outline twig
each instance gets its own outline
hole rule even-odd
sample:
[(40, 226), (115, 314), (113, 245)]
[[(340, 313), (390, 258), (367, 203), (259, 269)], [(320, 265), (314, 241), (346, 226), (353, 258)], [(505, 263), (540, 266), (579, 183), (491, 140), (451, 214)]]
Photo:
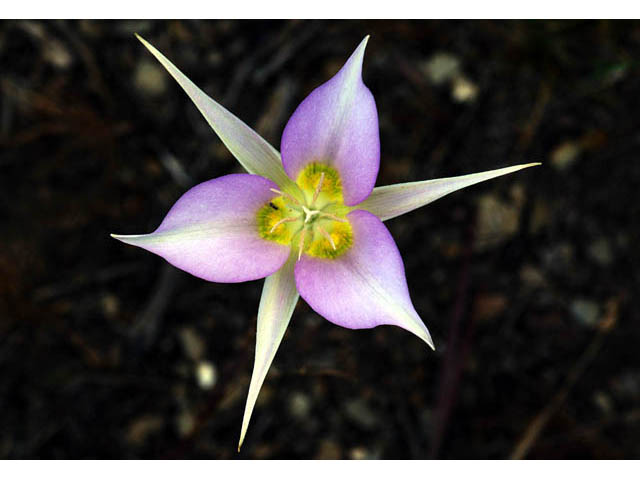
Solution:
[(458, 387), (462, 371), (469, 349), (471, 338), (472, 318), (470, 317), (467, 324), (463, 340), (461, 334), (465, 313), (468, 309), (470, 284), (470, 270), (475, 238), (475, 213), (469, 223), (466, 244), (458, 283), (457, 298), (453, 311), (447, 351), (439, 384), (439, 394), (435, 417), (435, 423), (429, 455), (429, 458), (436, 458), (441, 447), (451, 413), (455, 404)]
[(194, 185), (194, 180), (188, 173), (182, 163), (174, 155), (167, 151), (163, 152), (159, 157), (161, 163), (169, 173), (176, 184), (183, 188), (189, 188)]
[(242, 93), (246, 83), (251, 79), (255, 81), (255, 77), (251, 78), (258, 70), (257, 63), (260, 58), (272, 56), (274, 52), (278, 53), (291, 38), (292, 31), (296, 24), (290, 21), (278, 36), (273, 37), (267, 42), (255, 50), (254, 53), (245, 57), (236, 68), (230, 83), (223, 97), (223, 105), (231, 105), (235, 104)]
[(165, 262), (159, 279), (154, 287), (154, 292), (148, 301), (145, 307), (137, 317), (129, 332), (130, 338), (144, 350), (148, 349), (153, 343), (159, 330), (160, 325), (166, 309), (171, 299), (172, 293), (177, 285), (180, 272), (176, 268)]
[(72, 279), (67, 279), (62, 282), (52, 284), (41, 287), (35, 290), (32, 298), (34, 302), (43, 302), (70, 295), (76, 293), (84, 288), (94, 285), (101, 285), (133, 274), (142, 269), (142, 263), (126, 263), (113, 265), (98, 271), (93, 274)]
[(318, 32), (322, 27), (321, 22), (310, 24), (306, 22), (299, 25), (298, 30), (302, 30), (294, 34), (287, 30), (284, 31), (281, 39), (278, 39), (279, 43), (282, 39), (286, 38), (276, 50), (275, 55), (263, 66), (256, 69), (253, 75), (253, 80), (256, 84), (261, 85), (268, 81), (270, 77), (280, 71), (284, 65), (302, 49)]
[(591, 342), (567, 375), (566, 380), (561, 388), (543, 410), (531, 421), (510, 455), (510, 459), (524, 459), (539, 437), (550, 420), (564, 403), (571, 390), (584, 373), (587, 368), (595, 358), (606, 337), (615, 326), (617, 322), (618, 312), (622, 296), (618, 296), (608, 301), (605, 313), (599, 324), (598, 330)]
[(552, 86), (544, 80), (540, 86), (537, 97), (530, 116), (522, 131), (516, 147), (516, 157), (519, 158), (528, 148), (533, 140), (541, 122), (544, 116), (545, 111), (552, 97)]

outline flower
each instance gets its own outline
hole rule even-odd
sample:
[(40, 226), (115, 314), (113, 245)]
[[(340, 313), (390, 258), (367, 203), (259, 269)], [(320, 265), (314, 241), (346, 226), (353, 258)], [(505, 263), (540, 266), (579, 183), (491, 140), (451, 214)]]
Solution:
[(312, 92), (297, 108), (288, 122), (282, 135), (281, 154), (245, 124), (205, 94), (149, 43), (137, 36), (182, 87), (223, 142), (248, 173), (228, 175), (202, 183), (188, 190), (173, 206), (155, 232), (144, 235), (111, 235), (117, 239), (159, 255), (175, 266), (207, 281), (232, 283), (266, 278), (258, 310), (255, 358), (238, 448), (242, 444), (258, 394), (300, 296), (319, 314), (331, 322), (352, 329), (369, 328), (385, 324), (403, 327), (434, 348), (429, 332), (411, 303), (401, 257), (395, 242), (383, 222), (427, 204), (456, 190), (537, 164), (519, 165), (470, 175), (386, 186), (374, 188), (379, 167), (380, 152), (377, 111), (373, 96), (362, 80), (361, 74), (367, 36), (335, 76)]

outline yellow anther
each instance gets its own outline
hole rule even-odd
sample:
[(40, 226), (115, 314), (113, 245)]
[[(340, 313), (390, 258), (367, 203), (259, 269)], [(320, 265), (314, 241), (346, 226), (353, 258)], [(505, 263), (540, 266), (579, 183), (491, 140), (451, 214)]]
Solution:
[(306, 232), (306, 228), (303, 227), (300, 236), (298, 248), (299, 249), (298, 254), (298, 260), (300, 260), (303, 251), (304, 245), (304, 241)]
[(336, 246), (334, 242), (334, 241), (329, 233), (321, 227), (319, 226), (317, 226), (318, 230), (325, 238), (330, 244), (334, 251), (336, 250)]
[(273, 233), (276, 229), (279, 226), (284, 223), (296, 221), (299, 219), (292, 217), (288, 217), (278, 221), (278, 222), (273, 225), (269, 232), (269, 233)]
[(296, 183), (300, 189), (308, 195), (307, 200), (313, 200), (310, 206), (314, 206), (315, 201), (323, 204), (326, 202), (336, 202), (339, 204), (343, 204), (342, 187), (339, 173), (336, 169), (328, 165), (320, 163), (310, 163), (297, 176)]
[(294, 203), (294, 204), (299, 205), (300, 203), (297, 199), (290, 194), (286, 192), (283, 192), (277, 189), (271, 188), (269, 190), (280, 195), (284, 196)]
[[(315, 223), (313, 228), (317, 228), (318, 235), (306, 246), (305, 253), (312, 257), (329, 259), (333, 259), (338, 257), (351, 248), (353, 244), (353, 232), (351, 226), (348, 222), (342, 223), (325, 221), (321, 226)], [(323, 233), (322, 230), (328, 234)]]
[(315, 190), (311, 204), (314, 205), (321, 191), (323, 183), (325, 177), (325, 173), (323, 171), (320, 176), (320, 178), (316, 186)]
[(347, 223), (347, 220), (343, 218), (338, 217), (332, 214), (324, 212), (318, 212), (319, 216), (322, 217), (328, 218), (334, 221), (343, 223)]

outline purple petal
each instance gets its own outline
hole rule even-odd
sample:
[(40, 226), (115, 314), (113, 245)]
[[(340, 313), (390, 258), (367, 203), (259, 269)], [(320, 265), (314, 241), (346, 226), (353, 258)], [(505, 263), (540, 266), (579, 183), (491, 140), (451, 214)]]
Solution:
[(288, 258), (290, 247), (262, 239), (258, 234), (257, 211), (275, 196), (269, 189), (277, 187), (272, 181), (256, 175), (242, 174), (232, 174), (202, 183), (187, 191), (173, 206), (159, 227), (152, 234), (113, 236), (126, 243), (143, 248), (165, 258), (169, 263), (196, 276), (210, 281), (234, 283), (263, 278), (277, 271)]
[(433, 348), (433, 344), (428, 331), (413, 307), (408, 291), (402, 259), (392, 237), (384, 225), (374, 214), (361, 210), (354, 210), (347, 217), (353, 229), (354, 244), (345, 254), (333, 260), (316, 258), (305, 254), (297, 264), (295, 270), (296, 285), (301, 296), (315, 311), (330, 321), (347, 328), (369, 328), (384, 324), (399, 326), (415, 334)]
[(363, 58), (368, 36), (361, 43), (342, 68), (333, 78), (316, 89), (299, 105), (288, 122), (283, 133), (281, 144), (281, 152), (284, 170), (295, 181), (301, 170), (310, 163), (316, 162), (330, 165), (337, 169), (342, 179), (344, 201), (346, 205), (356, 205), (365, 199), (373, 189), (379, 168), (380, 149), (377, 111), (373, 96), (362, 80), (361, 75)]

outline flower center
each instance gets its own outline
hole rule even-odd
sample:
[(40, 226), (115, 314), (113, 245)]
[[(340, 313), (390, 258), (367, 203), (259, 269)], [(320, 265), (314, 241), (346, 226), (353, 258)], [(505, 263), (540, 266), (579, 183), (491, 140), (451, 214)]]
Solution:
[(264, 239), (291, 246), (296, 250), (299, 259), (303, 253), (316, 257), (332, 259), (338, 257), (350, 248), (353, 242), (353, 234), (351, 226), (345, 218), (350, 209), (344, 205), (341, 182), (338, 172), (333, 168), (323, 164), (311, 163), (299, 175), (296, 181), (299, 191), (292, 193), (272, 189), (278, 196), (259, 209), (257, 216), (259, 233)]
[(307, 224), (311, 222), (313, 220), (314, 216), (320, 215), (323, 213), (319, 210), (310, 210), (306, 207), (302, 205), (302, 209), (305, 215), (304, 223)]

